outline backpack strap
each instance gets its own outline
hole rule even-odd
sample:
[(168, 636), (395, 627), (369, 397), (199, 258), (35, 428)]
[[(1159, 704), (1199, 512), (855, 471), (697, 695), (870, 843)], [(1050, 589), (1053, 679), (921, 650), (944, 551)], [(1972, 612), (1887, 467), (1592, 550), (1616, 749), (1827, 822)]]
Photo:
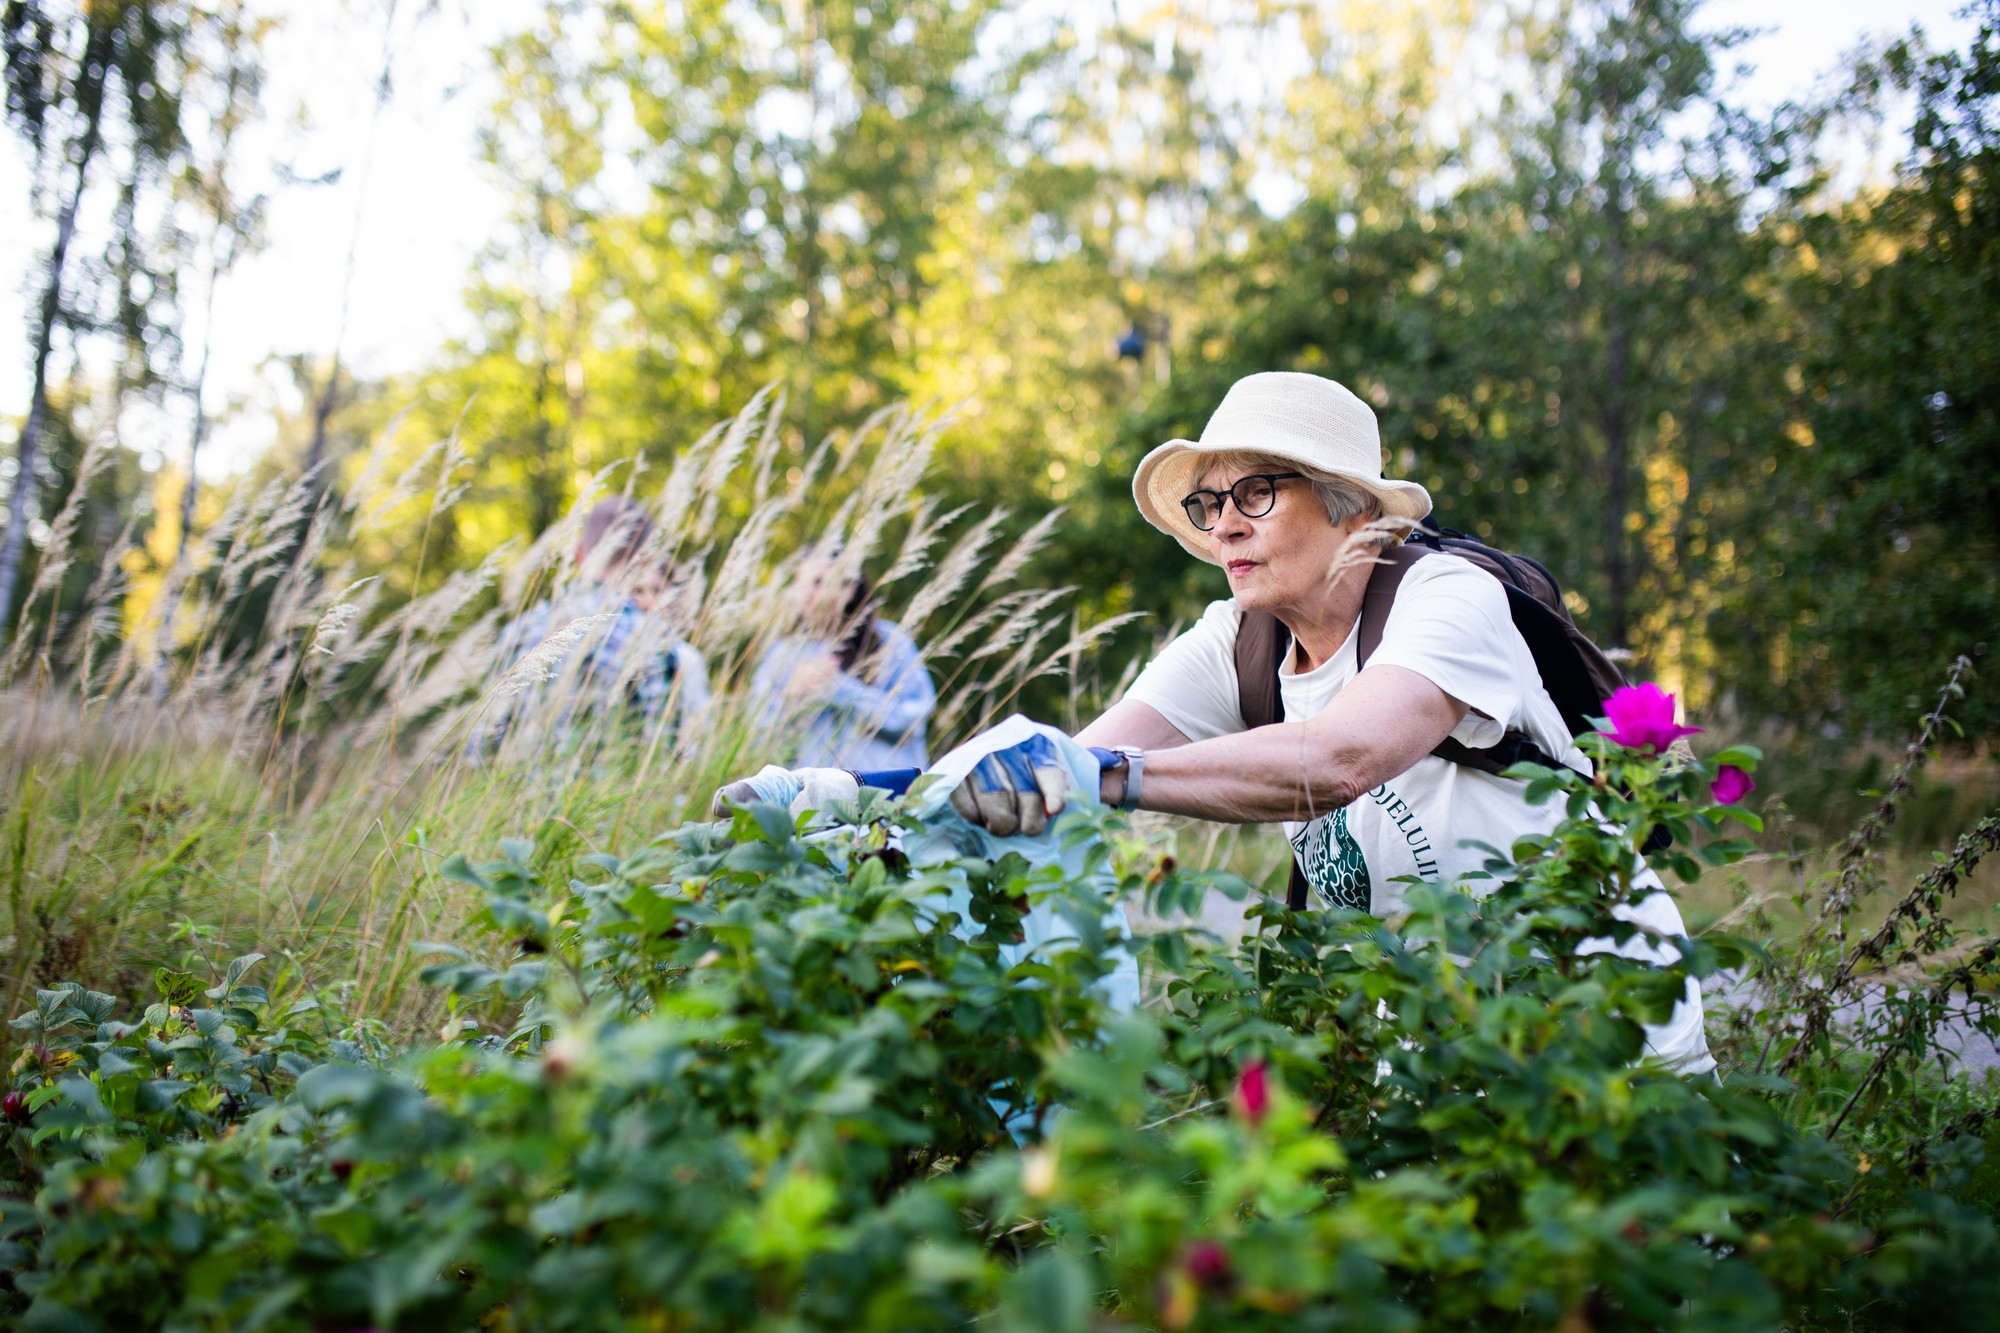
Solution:
[(1241, 615), (1234, 648), (1240, 712), (1247, 730), (1284, 721), (1284, 711), (1279, 681), (1282, 663), (1291, 646), (1291, 632), (1269, 612), (1251, 611)]
[[(1285, 716), (1280, 685), (1280, 669), (1292, 642), (1289, 630), (1272, 613), (1250, 610), (1241, 614), (1234, 649), (1240, 714), (1247, 729), (1282, 722)], [(1403, 576), (1413, 564), (1432, 550), (1422, 545), (1405, 545), (1389, 549), (1372, 572), (1366, 588), (1357, 631), (1357, 670), (1379, 645), (1386, 620)]]
[(1357, 629), (1356, 671), (1362, 669), (1380, 644), (1389, 614), (1403, 578), (1416, 562), (1432, 553), (1432, 548), (1424, 545), (1404, 543), (1385, 550), (1372, 570), (1364, 593)]
[[(1357, 631), (1357, 674), (1380, 645), (1387, 619), (1404, 576), (1417, 561), (1433, 553), (1434, 547), (1408, 543), (1386, 550), (1374, 570), (1365, 591)], [(1448, 736), (1430, 752), (1450, 762), (1497, 776), (1517, 762), (1528, 762), (1554, 768), (1557, 762), (1524, 732), (1510, 728), (1494, 747), (1470, 748)]]
[(1296, 853), (1294, 853), (1287, 887), (1287, 905), (1292, 912), (1303, 912), (1307, 905), (1310, 886), (1303, 874)]

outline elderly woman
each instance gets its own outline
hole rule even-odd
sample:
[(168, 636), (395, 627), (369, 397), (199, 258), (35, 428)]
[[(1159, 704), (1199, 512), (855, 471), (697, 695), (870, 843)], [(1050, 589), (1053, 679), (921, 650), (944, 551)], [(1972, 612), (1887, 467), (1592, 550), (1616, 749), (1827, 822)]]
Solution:
[[(1476, 751), (1517, 732), (1562, 761), (1587, 768), (1513, 623), (1501, 584), (1466, 560), (1442, 555), (1418, 561), (1403, 576), (1377, 646), (1358, 669), (1356, 628), (1376, 549), (1430, 510), (1429, 496), (1418, 483), (1383, 479), (1373, 411), (1336, 382), (1305, 374), (1268, 373), (1237, 382), (1197, 441), (1170, 440), (1143, 459), (1133, 486), (1141, 512), (1198, 558), (1223, 567), (1234, 597), (1212, 604), (1197, 625), (1170, 643), (1114, 707), (1079, 734), (1078, 741), (1140, 756), (1141, 807), (1231, 822), (1286, 821), (1306, 882), (1327, 902), (1388, 914), (1398, 907), (1401, 876), (1448, 877), (1481, 868), (1486, 853), (1460, 845), (1470, 840), (1501, 846), (1551, 821), (1553, 812), (1526, 804), (1523, 785), (1433, 754), (1447, 736)], [(1245, 728), (1236, 656), (1239, 621), (1250, 612), (1269, 612), (1289, 631), (1290, 651), (1277, 670), (1283, 723)], [(1123, 801), (1130, 765), (1106, 773), (1104, 799)]]
[[(1378, 639), (1363, 656), (1357, 630), (1377, 551), (1431, 510), (1420, 484), (1383, 478), (1377, 421), (1367, 405), (1334, 381), (1306, 374), (1267, 372), (1236, 382), (1196, 441), (1170, 440), (1142, 460), (1133, 485), (1140, 512), (1194, 556), (1224, 569), (1231, 592), (1147, 666), (1121, 700), (1074, 739), (1117, 755), (1102, 777), (1100, 796), (1106, 803), (1228, 822), (1283, 822), (1310, 904), (1343, 906), (1391, 917), (1401, 910), (1405, 877), (1446, 880), (1483, 869), (1488, 847), (1554, 828), (1563, 809), (1526, 801), (1526, 783), (1497, 775), (1506, 764), (1481, 761), (1500, 747), (1589, 770), (1494, 577), (1465, 559), (1439, 552), (1405, 563)], [(952, 799), (961, 816), (996, 833), (1035, 833), (1061, 805), (1061, 782), (1010, 752), (980, 766)], [(1290, 636), (1277, 670), (1278, 723), (1247, 726), (1243, 703), (1258, 682), (1239, 679), (1239, 625), (1259, 611), (1274, 616)], [(1699, 990), (1691, 980), (1688, 1000), (1648, 1036), (1652, 1052), (1689, 1072), (1712, 1067), (1701, 1028)], [(1632, 919), (1664, 937), (1686, 933), (1673, 898), (1660, 890), (1629, 911)], [(1626, 952), (1669, 958), (1635, 937)]]
[[(1232, 594), (1158, 654), (1120, 701), (1076, 736), (1082, 744), (1124, 752), (1126, 762), (1105, 772), (1101, 795), (1110, 803), (1228, 822), (1283, 821), (1312, 901), (1392, 915), (1400, 911), (1406, 876), (1443, 880), (1481, 870), (1490, 847), (1553, 828), (1563, 810), (1525, 800), (1526, 784), (1479, 766), (1476, 752), (1522, 737), (1561, 763), (1589, 772), (1492, 575), (1463, 559), (1439, 552), (1407, 565), (1376, 643), (1358, 668), (1358, 624), (1376, 547), (1430, 511), (1429, 495), (1415, 482), (1383, 478), (1377, 422), (1366, 404), (1335, 382), (1307, 374), (1266, 373), (1238, 381), (1196, 441), (1170, 440), (1141, 461), (1133, 488), (1141, 512), (1193, 555), (1225, 570)], [(1269, 612), (1289, 631), (1290, 648), (1277, 670), (1283, 722), (1246, 728), (1237, 665), (1238, 623), (1249, 612)], [(1712, 1067), (1701, 1026), (1699, 990), (1691, 980), (1689, 1000), (1648, 1036), (1653, 1052), (1689, 1071)], [(1674, 900), (1662, 889), (1640, 902), (1632, 917), (1664, 937), (1686, 934)], [(1464, 748), (1459, 762), (1434, 753), (1448, 737)]]

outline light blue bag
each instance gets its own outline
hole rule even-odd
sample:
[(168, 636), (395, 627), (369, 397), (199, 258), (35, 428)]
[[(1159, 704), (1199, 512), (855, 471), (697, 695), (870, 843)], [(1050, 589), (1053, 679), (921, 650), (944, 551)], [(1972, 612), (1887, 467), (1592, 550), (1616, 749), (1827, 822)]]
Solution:
[[(1102, 927), (1115, 938), (1130, 936), (1129, 923), (1115, 897), (1116, 881), (1103, 869), (1087, 873), (1084, 846), (1063, 847), (1056, 820), (1041, 835), (998, 837), (964, 820), (950, 805), (950, 792), (986, 757), (1042, 736), (1053, 748), (1072, 778), (1071, 806), (1096, 805), (1101, 767), (1096, 756), (1058, 729), (1015, 714), (941, 757), (926, 771), (937, 778), (925, 791), (916, 811), (926, 821), (924, 831), (904, 835), (899, 842), (914, 869), (938, 869), (963, 856), (992, 861), (1016, 852), (1033, 867), (1059, 866), (1067, 879), (1092, 881), (1106, 901)], [(1076, 944), (1076, 929), (1054, 909), (1050, 894), (1032, 895), (1020, 943), (1002, 947), (1001, 958), (1010, 967), (1038, 951), (1044, 956)], [(1118, 1013), (1128, 1012), (1137, 1006), (1141, 987), (1136, 959), (1123, 945), (1110, 946), (1117, 965), (1099, 984), (1104, 999)], [(958, 882), (936, 905), (936, 910), (958, 913), (968, 932), (972, 927), (967, 913), (970, 897), (961, 871), (945, 869), (944, 878)]]

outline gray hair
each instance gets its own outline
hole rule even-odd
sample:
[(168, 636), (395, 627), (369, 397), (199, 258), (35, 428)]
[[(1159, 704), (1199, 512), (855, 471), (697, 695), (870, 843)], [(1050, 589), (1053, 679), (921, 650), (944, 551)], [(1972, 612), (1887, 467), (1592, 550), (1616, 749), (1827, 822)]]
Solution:
[(1298, 472), (1304, 474), (1332, 524), (1338, 527), (1358, 515), (1365, 515), (1372, 520), (1382, 516), (1381, 503), (1372, 493), (1350, 481), (1317, 474), (1294, 460), (1253, 451), (1231, 450), (1209, 454), (1200, 472), (1196, 474), (1196, 483), (1201, 485), (1212, 471), (1225, 467), (1247, 472)]

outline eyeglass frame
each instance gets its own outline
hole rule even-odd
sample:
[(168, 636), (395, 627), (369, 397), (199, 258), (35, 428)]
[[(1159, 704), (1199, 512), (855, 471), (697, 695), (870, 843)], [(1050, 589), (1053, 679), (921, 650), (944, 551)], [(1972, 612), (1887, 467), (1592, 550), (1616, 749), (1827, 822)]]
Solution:
[[(1278, 481), (1292, 479), (1309, 479), (1306, 474), (1294, 471), (1274, 474), (1248, 474), (1239, 478), (1227, 491), (1199, 488), (1187, 494), (1180, 503), (1183, 512), (1196, 529), (1205, 533), (1213, 531), (1215, 524), (1219, 522), (1226, 504), (1233, 502), (1243, 517), (1252, 519), (1268, 516), (1275, 507)], [(1271, 504), (1256, 513), (1249, 512), (1236, 492), (1244, 483), (1259, 480), (1271, 483)], [(1215, 518), (1205, 526), (1189, 506), (1203, 496), (1214, 496), (1218, 502)]]

